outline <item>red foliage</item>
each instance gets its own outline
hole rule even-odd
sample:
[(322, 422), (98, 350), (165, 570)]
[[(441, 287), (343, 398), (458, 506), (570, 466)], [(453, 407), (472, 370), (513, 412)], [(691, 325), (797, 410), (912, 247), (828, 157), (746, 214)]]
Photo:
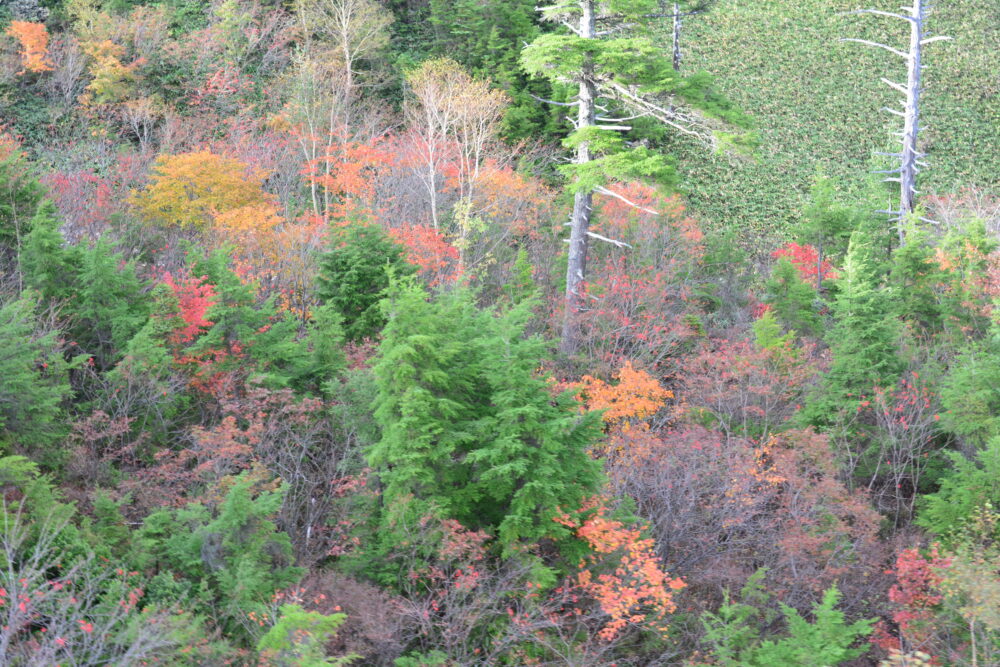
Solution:
[(951, 559), (940, 554), (937, 544), (933, 544), (925, 555), (916, 548), (905, 549), (897, 556), (895, 567), (888, 572), (896, 576), (897, 582), (889, 589), (889, 599), (896, 607), (891, 619), (897, 624), (901, 636), (910, 648), (919, 649), (925, 648), (936, 632), (934, 625), (936, 607), (943, 601), (941, 587), (943, 580), (941, 572), (951, 566)]
[(818, 274), (824, 279), (834, 279), (838, 277), (831, 263), (825, 260), (820, 263), (817, 249), (811, 245), (790, 242), (772, 253), (773, 258), (788, 258), (797, 269), (802, 279), (808, 282), (815, 282)]
[(189, 276), (182, 278), (179, 282), (174, 280), (171, 274), (168, 272), (163, 275), (162, 281), (172, 289), (178, 300), (180, 311), (180, 316), (186, 325), (170, 333), (169, 342), (176, 346), (181, 346), (191, 342), (214, 322), (205, 319), (206, 312), (217, 303), (214, 286), (207, 282), (207, 278), (203, 276), (199, 277)]
[(880, 510), (901, 515), (912, 515), (923, 473), (929, 463), (929, 456), (934, 447), (934, 439), (939, 433), (939, 401), (937, 396), (915, 370), (900, 378), (897, 386), (888, 388), (874, 387), (871, 396), (861, 395), (856, 413), (877, 425), (881, 436), (877, 439), (878, 460), (869, 485), (873, 499)]
[(429, 226), (417, 225), (407, 225), (389, 230), (388, 234), (407, 249), (407, 261), (419, 268), (419, 275), (431, 286), (436, 286), (456, 280), (459, 276), (455, 270), (459, 255), (458, 250), (445, 239), (441, 232)]
[(584, 335), (583, 345), (591, 357), (612, 367), (620, 366), (628, 359), (654, 368), (686, 338), (695, 333), (685, 316), (692, 312), (691, 293), (688, 287), (675, 281), (675, 277), (671, 272), (644, 267), (631, 269), (623, 256), (608, 260), (604, 266), (596, 270), (584, 289), (594, 306), (578, 315)]
[(640, 245), (663, 244), (681, 245), (690, 249), (692, 255), (699, 256), (703, 250), (701, 243), (704, 237), (696, 221), (685, 214), (685, 206), (678, 196), (664, 196), (648, 185), (637, 182), (614, 184), (611, 189), (622, 196), (635, 206), (612, 196), (598, 196), (594, 228), (599, 233)]
[(703, 256), (702, 235), (695, 221), (684, 214), (684, 208), (678, 199), (665, 197), (648, 187), (637, 184), (617, 184), (612, 188), (641, 209), (613, 197), (598, 197), (593, 228), (603, 235), (631, 245), (626, 250), (606, 243), (591, 242), (585, 303), (589, 306), (577, 315), (582, 333), (581, 349), (603, 366), (599, 372), (619, 367), (627, 360), (659, 371), (664, 360), (676, 351), (678, 344), (697, 331), (697, 321), (693, 316), (697, 313), (692, 270)]
[(681, 384), (679, 416), (693, 423), (707, 423), (729, 435), (765, 442), (772, 430), (783, 424), (793, 415), (819, 369), (811, 360), (811, 348), (801, 349), (791, 348), (761, 349), (751, 341), (712, 340), (701, 345), (681, 362), (678, 377)]
[(208, 105), (224, 109), (236, 99), (253, 89), (253, 81), (242, 76), (241, 71), (231, 63), (226, 63), (208, 74), (203, 85), (191, 92), (190, 99), (192, 106), (197, 107)]
[(877, 582), (878, 565), (884, 558), (878, 536), (880, 517), (867, 504), (863, 493), (849, 491), (838, 481), (838, 470), (827, 438), (808, 431), (789, 431), (761, 445), (694, 426), (680, 431), (662, 432), (634, 429), (617, 433), (607, 448), (607, 470), (616, 493), (634, 498), (639, 515), (649, 521), (662, 561), (671, 563), (671, 571), (692, 584), (695, 593), (707, 590), (712, 597), (724, 588), (737, 589), (758, 567), (767, 567), (767, 588), (794, 608), (805, 610), (833, 583), (843, 592), (848, 605), (860, 604)]
[(96, 239), (107, 227), (111, 214), (115, 212), (118, 206), (113, 195), (112, 184), (106, 179), (87, 169), (81, 169), (76, 171), (66, 172), (56, 171), (45, 174), (40, 180), (48, 187), (51, 196), (65, 222), (63, 230), (68, 240), (75, 241), (84, 238)]

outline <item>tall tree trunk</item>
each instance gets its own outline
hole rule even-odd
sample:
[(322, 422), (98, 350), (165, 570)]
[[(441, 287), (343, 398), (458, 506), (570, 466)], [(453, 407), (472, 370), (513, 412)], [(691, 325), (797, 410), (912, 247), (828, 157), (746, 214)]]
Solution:
[(900, 212), (899, 233), (901, 245), (903, 241), (903, 218), (914, 210), (916, 189), (917, 162), (919, 155), (917, 148), (917, 141), (919, 129), (919, 103), (921, 68), (921, 51), (923, 35), (924, 9), (922, 0), (913, 0), (910, 25), (910, 41), (907, 62), (908, 75), (906, 87), (907, 93), (904, 112), (904, 125), (902, 137), (902, 144), (900, 178)]
[[(579, 342), (579, 314), (582, 304), (581, 283), (585, 280), (588, 249), (588, 233), (592, 208), (592, 191), (575, 193), (573, 213), (570, 222), (570, 232), (565, 301), (565, 309), (560, 349), (563, 354), (573, 354)], [(593, 64), (589, 59), (584, 64), (579, 89), (577, 130), (596, 123), (596, 88), (593, 78)], [(594, 0), (580, 0), (582, 12), (578, 34), (583, 38), (593, 40), (595, 31)], [(581, 142), (576, 151), (575, 162), (579, 166), (592, 160), (588, 142)]]
[(923, 155), (917, 150), (919, 129), (919, 105), (922, 61), (922, 47), (926, 44), (940, 40), (951, 40), (946, 36), (926, 37), (924, 31), (926, 9), (924, 0), (912, 0), (912, 6), (902, 8), (905, 13), (901, 14), (879, 10), (869, 9), (858, 10), (852, 13), (867, 13), (905, 20), (910, 24), (909, 48), (905, 52), (882, 43), (862, 39), (848, 38), (840, 41), (857, 42), (886, 50), (905, 60), (907, 67), (907, 80), (905, 84), (897, 83), (883, 77), (882, 81), (905, 96), (902, 111), (888, 108), (882, 109), (905, 119), (901, 134), (902, 147), (899, 153), (884, 154), (899, 159), (899, 167), (877, 172), (890, 175), (884, 180), (899, 183), (900, 195), (898, 210), (877, 211), (895, 216), (900, 246), (905, 243), (904, 225), (906, 217), (914, 210), (917, 191), (916, 180)]
[(680, 69), (682, 56), (680, 48), (680, 40), (682, 24), (679, 3), (674, 1), (673, 6), (672, 31), (672, 59), (673, 69), (679, 73)]

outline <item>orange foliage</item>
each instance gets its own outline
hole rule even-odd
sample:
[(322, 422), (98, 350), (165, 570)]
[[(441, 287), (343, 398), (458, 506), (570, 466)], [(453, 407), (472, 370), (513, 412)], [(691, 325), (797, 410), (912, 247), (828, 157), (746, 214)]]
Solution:
[(280, 250), (277, 245), (276, 231), (284, 222), (273, 203), (266, 202), (239, 207), (214, 215), (214, 229), (218, 242), (231, 245), (237, 264), (256, 277), (260, 277), (260, 272), (275, 265), (279, 260)]
[(308, 218), (302, 222), (284, 224), (276, 233), (274, 239), (274, 275), (271, 283), (278, 292), (277, 304), (279, 308), (289, 310), (303, 320), (307, 319), (313, 305), (312, 296), (316, 272), (316, 259), (325, 244), (327, 226), (318, 218)]
[(475, 211), (477, 215), (506, 226), (511, 234), (520, 237), (538, 238), (544, 223), (554, 217), (552, 209), (555, 198), (554, 193), (539, 181), (527, 178), (508, 167), (499, 167), (491, 161), (482, 166), (475, 183), (476, 191)]
[(603, 419), (609, 425), (632, 419), (644, 419), (651, 416), (664, 406), (666, 400), (673, 398), (673, 392), (663, 388), (658, 381), (644, 371), (634, 369), (630, 360), (626, 361), (620, 370), (615, 373), (614, 377), (618, 382), (613, 385), (588, 375), (583, 376), (578, 386), (582, 388), (583, 397), (587, 410), (604, 410)]
[(18, 40), (21, 50), (20, 55), (23, 68), (20, 74), (28, 72), (39, 73), (53, 70), (53, 65), (48, 55), (48, 47), (49, 35), (44, 24), (14, 20), (6, 30), (6, 34)]
[(575, 530), (576, 535), (590, 546), (591, 552), (581, 563), (575, 584), (599, 603), (601, 609), (611, 618), (597, 635), (604, 640), (612, 640), (628, 625), (648, 624), (661, 633), (667, 633), (666, 616), (676, 610), (672, 592), (687, 586), (680, 578), (672, 578), (660, 567), (655, 552), (654, 539), (642, 537), (645, 527), (626, 525), (622, 522), (608, 517), (605, 505), (596, 499), (591, 501), (574, 517), (564, 514), (554, 520)]
[(1000, 251), (994, 250), (989, 254), (966, 239), (960, 246), (947, 249), (937, 247), (932, 261), (945, 275), (945, 279), (938, 285), (945, 289), (948, 294), (959, 298), (963, 307), (967, 309), (977, 316), (996, 318), (1000, 299)]
[(15, 136), (6, 131), (3, 125), (0, 125), (0, 161), (4, 160), (12, 156), (23, 156), (24, 154), (21, 148), (21, 144)]
[(363, 211), (371, 215), (370, 204), (375, 195), (375, 187), (379, 175), (391, 161), (392, 155), (377, 145), (354, 142), (341, 137), (326, 146), (323, 155), (308, 161), (302, 172), (307, 182), (322, 190), (322, 206), (317, 200), (315, 213), (328, 222), (332, 219), (345, 218), (352, 212)]
[(233, 241), (239, 241), (244, 243), (250, 238), (255, 239), (271, 233), (283, 221), (274, 205), (268, 202), (240, 207), (214, 215), (217, 230)]

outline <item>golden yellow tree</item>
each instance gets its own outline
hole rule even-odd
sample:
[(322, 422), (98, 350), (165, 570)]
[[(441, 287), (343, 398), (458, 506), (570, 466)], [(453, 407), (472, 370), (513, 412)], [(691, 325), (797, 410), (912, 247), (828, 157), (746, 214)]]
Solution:
[[(155, 162), (149, 187), (133, 196), (133, 202), (147, 221), (205, 230), (217, 217), (239, 209), (258, 210), (273, 206), (273, 197), (263, 191), (264, 172), (235, 159), (225, 157), (204, 150), (193, 152), (162, 156)], [(262, 221), (268, 225), (274, 218), (268, 215), (225, 217), (223, 224), (241, 226), (248, 220)]]
[(88, 70), (92, 78), (81, 98), (81, 102), (87, 105), (94, 104), (108, 104), (121, 102), (129, 98), (137, 78), (136, 70), (139, 65), (134, 62), (127, 65), (121, 61), (125, 56), (125, 47), (110, 40), (83, 43), (83, 50), (90, 59)]

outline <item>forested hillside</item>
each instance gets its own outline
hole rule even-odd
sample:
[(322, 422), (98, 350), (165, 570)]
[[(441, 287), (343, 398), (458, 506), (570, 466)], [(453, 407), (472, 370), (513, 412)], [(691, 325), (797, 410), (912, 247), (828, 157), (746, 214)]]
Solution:
[(2, 0), (0, 25), (0, 666), (211, 665), (842, 667), (1000, 666), (1000, 104), (998, 0), (832, 2), (695, 0), (330, 0)]

